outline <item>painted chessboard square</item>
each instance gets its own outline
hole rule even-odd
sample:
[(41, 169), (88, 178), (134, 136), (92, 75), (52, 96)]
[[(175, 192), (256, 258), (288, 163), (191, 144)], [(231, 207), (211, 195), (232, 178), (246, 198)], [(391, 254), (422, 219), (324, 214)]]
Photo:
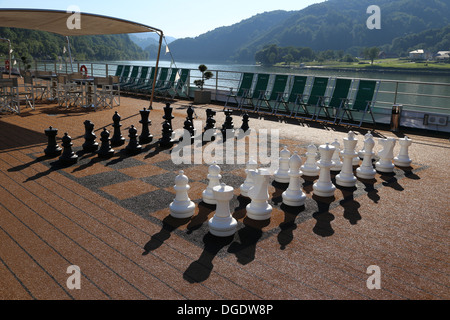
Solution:
[(167, 173), (167, 171), (157, 166), (148, 164), (149, 165), (144, 165), (131, 167), (123, 169), (117, 170), (120, 172), (134, 178), (144, 178), (163, 174)]
[(132, 181), (122, 182), (117, 184), (106, 186), (100, 189), (102, 191), (114, 197), (119, 200), (124, 200), (132, 198), (158, 190), (158, 188), (144, 182), (140, 180), (130, 180)]

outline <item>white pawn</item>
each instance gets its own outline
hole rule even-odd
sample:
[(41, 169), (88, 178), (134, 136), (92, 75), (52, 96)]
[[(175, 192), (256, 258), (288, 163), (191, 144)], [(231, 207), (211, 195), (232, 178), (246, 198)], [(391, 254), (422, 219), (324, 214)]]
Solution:
[(211, 205), (216, 205), (217, 203), (214, 196), (213, 188), (220, 185), (220, 181), (223, 177), (219, 174), (221, 173), (221, 168), (215, 163), (209, 167), (209, 173), (207, 177), (209, 180), (209, 184), (207, 188), (202, 192), (203, 202), (204, 202)]
[(193, 216), (195, 212), (195, 204), (190, 199), (188, 195), (188, 191), (190, 190), (190, 186), (188, 185), (189, 179), (185, 176), (183, 171), (180, 171), (178, 175), (175, 180), (175, 184), (174, 188), (176, 192), (176, 197), (174, 201), (170, 205), (170, 212), (171, 216), (178, 219), (182, 219), (189, 218)]
[(247, 177), (244, 183), (240, 187), (241, 196), (248, 197), (248, 193), (250, 189), (254, 186), (254, 182), (252, 174), (253, 171), (257, 170), (258, 166), (258, 163), (252, 158), (251, 157), (248, 163), (247, 162), (245, 173), (246, 171)]
[(304, 205), (306, 200), (306, 196), (302, 189), (301, 178), (302, 172), (300, 169), (302, 164), (302, 160), (297, 151), (290, 159), (289, 166), (290, 168), (289, 173), (290, 179), (290, 183), (288, 189), (282, 194), (283, 202), (286, 205), (294, 207), (300, 207)]
[(374, 154), (373, 150), (375, 146), (375, 142), (372, 137), (373, 136), (368, 136), (368, 137), (364, 142), (364, 155), (362, 165), (356, 170), (356, 174), (358, 178), (364, 179), (371, 180), (375, 179), (376, 173), (376, 171), (373, 166), (372, 161)]
[(341, 153), (343, 160), (343, 165), (340, 174), (336, 176), (336, 182), (339, 186), (346, 187), (355, 187), (358, 179), (354, 176), (353, 169), (353, 159), (358, 155), (355, 149), (358, 142), (355, 138), (355, 132), (350, 131), (347, 138), (344, 139), (344, 149)]
[(394, 158), (394, 164), (399, 167), (410, 167), (412, 163), (412, 161), (409, 156), (409, 149), (412, 144), (412, 140), (405, 136), (405, 138), (399, 140), (400, 148), (401, 146), (400, 152), (398, 156)]
[(308, 147), (308, 151), (306, 155), (307, 159), (305, 163), (301, 168), (302, 171), (304, 176), (315, 177), (319, 176), (320, 169), (317, 165), (317, 147), (312, 144)]
[(217, 204), (216, 212), (213, 218), (210, 219), (208, 223), (210, 232), (212, 234), (219, 237), (226, 237), (234, 235), (237, 229), (238, 222), (232, 216), (230, 209), (230, 202), (234, 195), (234, 188), (233, 188), (223, 183), (222, 184), (213, 188), (214, 195), (216, 200)]
[(249, 196), (251, 199), (251, 203), (246, 207), (247, 211), (247, 217), (254, 220), (261, 221), (265, 220), (270, 219), (272, 214), (273, 208), (268, 202), (270, 198), (269, 191), (268, 191), (270, 179), (270, 174), (269, 170), (265, 169), (260, 169), (251, 172), (254, 180), (254, 187), (251, 188), (249, 192)]
[(277, 171), (274, 176), (274, 180), (277, 182), (282, 183), (289, 183), (290, 179), (289, 172), (290, 168), (289, 163), (291, 155), (291, 152), (287, 149), (286, 145), (283, 150), (280, 153), (281, 156), (279, 162), (280, 160), (280, 165), (278, 170)]
[(333, 155), (332, 162), (333, 160), (333, 166), (331, 169), (331, 171), (341, 171), (343, 164), (340, 157), (341, 146), (337, 139), (332, 144), (332, 146), (336, 149)]
[(331, 180), (331, 175), (330, 170), (333, 165), (331, 159), (336, 149), (328, 143), (319, 148), (321, 159), (318, 163), (320, 169), (320, 173), (319, 180), (313, 186), (314, 194), (321, 197), (330, 197), (334, 196), (336, 189)]
[(384, 173), (391, 173), (393, 172), (395, 167), (393, 163), (394, 155), (394, 148), (396, 143), (396, 139), (392, 138), (387, 138), (389, 139), (380, 139), (379, 142), (382, 146), (383, 148), (379, 153), (380, 160), (375, 164), (377, 171)]

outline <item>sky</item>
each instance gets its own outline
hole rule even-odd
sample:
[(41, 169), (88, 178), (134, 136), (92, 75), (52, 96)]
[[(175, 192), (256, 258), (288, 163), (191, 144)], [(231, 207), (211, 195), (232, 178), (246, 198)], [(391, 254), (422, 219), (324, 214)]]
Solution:
[(154, 27), (163, 30), (165, 35), (177, 38), (194, 37), (219, 27), (232, 25), (260, 13), (277, 10), (300, 10), (312, 4), (323, 2), (325, 0), (228, 0), (224, 1), (210, 0), (157, 0), (115, 0), (105, 1), (83, 0), (0, 0), (0, 8), (21, 8), (62, 10), (66, 11), (69, 6), (78, 6), (81, 12), (104, 15), (132, 21)]

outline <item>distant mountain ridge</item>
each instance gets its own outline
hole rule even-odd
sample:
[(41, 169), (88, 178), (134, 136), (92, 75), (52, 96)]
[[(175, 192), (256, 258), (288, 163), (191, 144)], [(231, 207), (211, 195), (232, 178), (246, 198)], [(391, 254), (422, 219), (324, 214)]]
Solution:
[[(293, 46), (298, 47), (309, 47), (315, 50), (343, 50), (347, 52), (355, 52), (362, 47), (390, 45), (393, 40), (432, 29), (439, 29), (450, 24), (450, 1), (434, 0), (423, 1), (413, 0), (338, 0), (329, 0), (322, 3), (315, 4), (299, 11), (276, 11), (263, 13), (242, 21), (231, 26), (218, 28), (195, 38), (187, 38), (174, 41), (170, 47), (176, 59), (188, 61), (219, 61), (254, 62), (254, 54), (266, 45), (275, 44), (281, 47)], [(368, 17), (367, 8), (375, 3), (381, 8), (381, 30), (368, 30), (366, 23)]]

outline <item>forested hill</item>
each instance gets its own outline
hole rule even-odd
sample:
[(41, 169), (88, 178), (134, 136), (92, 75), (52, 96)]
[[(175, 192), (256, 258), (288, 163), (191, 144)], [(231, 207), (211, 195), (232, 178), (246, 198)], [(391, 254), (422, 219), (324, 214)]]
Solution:
[[(173, 54), (178, 60), (193, 59), (202, 61), (213, 60), (229, 60), (241, 62), (248, 61), (253, 61), (255, 53), (265, 46), (273, 44), (282, 47), (308, 47), (316, 51), (329, 50), (342, 50), (353, 53), (357, 52), (364, 47), (391, 45), (393, 40), (422, 32), (426, 30), (442, 28), (450, 23), (450, 0), (429, 0), (425, 1), (413, 0), (329, 0), (322, 3), (312, 5), (302, 10), (290, 12), (276, 11), (277, 20), (272, 17), (273, 12), (264, 13), (231, 26), (217, 29), (195, 38), (180, 39), (171, 44)], [(375, 4), (381, 8), (381, 30), (368, 30), (366, 23), (371, 14), (367, 14), (367, 8)]]
[[(72, 57), (77, 60), (103, 61), (122, 60), (142, 60), (148, 58), (148, 53), (143, 50), (130, 40), (129, 35), (103, 35), (101, 36), (75, 36), (70, 38)], [(11, 40), (12, 47), (17, 60), (24, 56), (42, 60), (56, 60), (62, 57), (63, 59), (68, 57), (68, 52), (64, 53), (64, 47), (67, 47), (67, 42), (65, 37), (51, 33), (46, 32), (22, 29), (8, 28), (2, 27), (0, 30), (0, 37)], [(0, 41), (0, 57), (7, 55), (8, 52), (6, 43)]]

